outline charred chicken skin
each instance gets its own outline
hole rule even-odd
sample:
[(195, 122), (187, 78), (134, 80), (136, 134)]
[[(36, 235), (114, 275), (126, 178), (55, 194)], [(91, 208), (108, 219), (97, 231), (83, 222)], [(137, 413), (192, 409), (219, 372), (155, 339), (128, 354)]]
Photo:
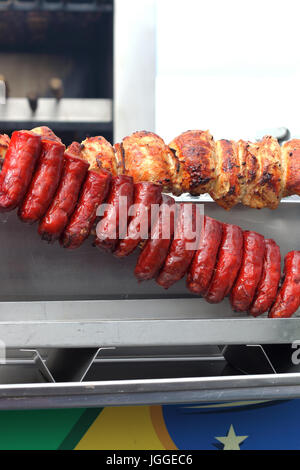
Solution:
[(300, 140), (294, 139), (285, 143), (281, 148), (276, 139), (270, 136), (265, 136), (261, 141), (254, 143), (244, 141), (214, 140), (209, 131), (191, 130), (184, 133), (177, 137), (167, 146), (160, 137), (153, 133), (144, 131), (135, 133), (123, 139), (122, 143), (114, 145), (119, 175), (123, 173), (132, 176), (134, 182), (147, 181), (162, 184), (163, 190), (178, 195), (186, 192), (196, 196), (207, 193), (221, 206), (227, 210), (239, 203), (257, 209), (265, 208), (276, 209), (282, 197), (296, 194), (300, 195)]
[(6, 134), (2, 134), (1, 136), (0, 134), (0, 168), (2, 168), (2, 167), (6, 153), (8, 149), (10, 141), (10, 139)]

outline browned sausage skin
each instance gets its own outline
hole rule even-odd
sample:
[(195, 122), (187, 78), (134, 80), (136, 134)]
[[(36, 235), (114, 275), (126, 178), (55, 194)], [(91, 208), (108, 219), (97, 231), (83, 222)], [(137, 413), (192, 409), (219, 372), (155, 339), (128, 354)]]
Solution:
[(128, 211), (133, 202), (134, 192), (134, 186), (132, 177), (125, 175), (121, 175), (113, 178), (110, 193), (107, 202), (107, 207), (100, 222), (97, 224), (96, 233), (97, 234), (94, 242), (95, 246), (109, 252), (114, 252), (118, 243), (120, 237), (126, 236), (128, 217)]
[(87, 173), (89, 165), (86, 161), (72, 154), (67, 150), (64, 155), (64, 163), (62, 175), (59, 185), (54, 198), (44, 217), (41, 220), (39, 226), (39, 233), (42, 239), (52, 243), (59, 239), (65, 228), (71, 215), (75, 208), (81, 187)]
[(263, 268), (261, 279), (258, 285), (254, 299), (250, 309), (250, 314), (255, 317), (260, 315), (269, 310), (275, 300), (277, 293), (281, 275), (281, 255), (279, 246), (271, 239), (265, 239), (265, 248)]
[(169, 248), (173, 237), (174, 229), (174, 212), (175, 202), (173, 198), (167, 195), (162, 195), (162, 203), (160, 207), (158, 217), (154, 226), (150, 237), (143, 248), (137, 262), (135, 273), (136, 278), (140, 281), (153, 279), (157, 274), (161, 268), (168, 254)]
[(79, 247), (89, 235), (96, 219), (97, 208), (103, 203), (108, 193), (111, 181), (111, 174), (103, 169), (97, 171), (89, 170), (81, 192), (80, 197), (75, 210), (62, 236), (61, 243), (65, 248), (71, 249), (75, 249)]
[(198, 225), (203, 224), (203, 219), (198, 211), (197, 205), (193, 204), (182, 203), (177, 205), (175, 225), (174, 239), (171, 244), (169, 252), (161, 271), (156, 280), (158, 284), (166, 289), (170, 287), (176, 282), (183, 278), (187, 272), (199, 242), (197, 238), (201, 234)]
[(263, 266), (265, 248), (264, 237), (256, 232), (248, 231), (243, 232), (244, 243), (242, 264), (237, 278), (230, 295), (230, 300), (233, 310), (241, 312), (248, 311), (255, 295), (257, 286), (261, 278)]
[(29, 131), (17, 131), (12, 134), (11, 140), (5, 158), (0, 176), (0, 211), (2, 212), (14, 210), (21, 202), (25, 195), (33, 175), (36, 164), (41, 152), (41, 137)]
[(269, 316), (271, 318), (287, 318), (292, 316), (298, 309), (300, 305), (300, 251), (291, 251), (285, 256), (284, 274), (285, 276), (284, 281), (275, 302), (270, 311)]
[(219, 222), (207, 216), (204, 219), (204, 226), (201, 235), (199, 246), (196, 252), (190, 267), (187, 279), (187, 286), (192, 293), (200, 295), (206, 295), (214, 270), (217, 258), (219, 248), (222, 238), (222, 224)]
[(211, 303), (217, 303), (222, 301), (229, 293), (233, 285), (241, 265), (243, 252), (243, 232), (239, 226), (228, 224), (224, 224), (221, 245), (219, 250), (217, 264), (208, 291), (205, 296), (206, 300)]
[(148, 238), (149, 230), (155, 214), (155, 210), (158, 209), (160, 202), (161, 202), (162, 186), (151, 182), (142, 182), (134, 184), (134, 206), (130, 207), (130, 211), (134, 209), (135, 214), (130, 217), (128, 227), (127, 235), (122, 239), (119, 242), (114, 255), (120, 258), (127, 256), (134, 251), (140, 242), (140, 241)]
[(65, 146), (56, 140), (42, 139), (42, 149), (35, 172), (26, 195), (19, 209), (18, 214), (20, 218), (23, 222), (32, 223), (36, 222), (44, 215), (53, 199), (54, 195), (59, 183), (63, 167)]

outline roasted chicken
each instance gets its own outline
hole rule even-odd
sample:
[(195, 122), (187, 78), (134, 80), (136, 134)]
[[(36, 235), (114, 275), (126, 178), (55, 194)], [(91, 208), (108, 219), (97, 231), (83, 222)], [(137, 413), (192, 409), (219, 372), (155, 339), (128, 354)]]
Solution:
[(8, 147), (10, 142), (10, 138), (5, 134), (1, 135), (0, 136), (0, 168), (2, 168), (2, 166)]
[[(254, 208), (260, 209), (265, 207), (276, 209), (282, 197), (294, 194), (300, 195), (300, 140), (295, 139), (287, 142), (281, 147), (276, 139), (270, 136), (265, 136), (261, 141), (254, 143), (241, 140), (237, 142), (225, 140), (214, 141), (209, 131), (187, 131), (174, 139), (167, 148), (161, 138), (153, 133), (137, 132), (125, 138), (121, 144), (116, 144), (115, 149), (122, 163), (119, 167), (119, 172), (132, 176), (135, 182), (145, 180), (162, 184), (165, 191), (171, 192), (176, 195), (186, 192), (196, 196), (207, 192), (219, 205), (228, 210), (238, 203)], [(172, 151), (172, 158), (168, 149)]]
[[(142, 131), (134, 133), (113, 146), (104, 138), (100, 136), (87, 138), (81, 144), (73, 143), (68, 149), (88, 162), (91, 170), (102, 169), (110, 171), (113, 176), (124, 175), (132, 177), (134, 182), (146, 181), (161, 184), (164, 191), (178, 195), (186, 193), (196, 196), (207, 193), (221, 206), (227, 210), (240, 203), (250, 207), (260, 209), (265, 207), (276, 209), (282, 197), (295, 194), (300, 195), (300, 140), (294, 139), (287, 142), (281, 147), (276, 139), (268, 135), (258, 142), (220, 140), (215, 141), (208, 131), (193, 130), (185, 132), (166, 145), (162, 138), (151, 132)], [(51, 130), (45, 127), (32, 129), (44, 138), (60, 141)], [(9, 142), (9, 136), (0, 135), (0, 158), (4, 158)]]

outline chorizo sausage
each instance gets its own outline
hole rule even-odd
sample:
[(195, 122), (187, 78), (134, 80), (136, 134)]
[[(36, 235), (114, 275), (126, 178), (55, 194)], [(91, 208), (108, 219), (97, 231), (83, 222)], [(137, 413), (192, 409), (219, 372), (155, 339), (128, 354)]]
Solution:
[(88, 162), (74, 155), (67, 150), (64, 155), (64, 162), (62, 176), (55, 196), (46, 213), (40, 222), (38, 231), (42, 238), (50, 243), (51, 243), (59, 239), (68, 222), (69, 218), (74, 211), (78, 198), (79, 192), (89, 167)]
[(300, 251), (291, 251), (286, 255), (285, 259), (284, 272), (285, 278), (276, 300), (269, 313), (269, 318), (287, 318), (292, 316), (298, 309), (300, 305)]
[(176, 225), (174, 238), (171, 244), (170, 250), (162, 269), (157, 277), (156, 282), (161, 286), (167, 289), (176, 282), (183, 278), (187, 271), (195, 253), (196, 245), (195, 233), (197, 213), (197, 208), (195, 204), (190, 204), (190, 210), (184, 210), (189, 204), (180, 203), (177, 207), (175, 225)]
[(161, 200), (162, 186), (151, 182), (139, 182), (134, 185), (134, 201), (135, 215), (132, 215), (129, 220), (127, 235), (122, 239), (119, 242), (114, 255), (120, 258), (127, 256), (134, 251), (140, 242), (140, 241), (148, 238), (149, 230), (151, 223), (151, 219), (153, 219), (154, 210), (152, 211), (152, 205), (156, 205), (160, 204)]
[(218, 255), (218, 259), (208, 291), (205, 295), (206, 300), (211, 303), (216, 303), (221, 302), (230, 291), (238, 273), (242, 262), (243, 246), (243, 232), (239, 226), (228, 224), (223, 224), (223, 232), (221, 244)]
[(129, 207), (132, 206), (134, 194), (134, 186), (132, 177), (125, 175), (113, 177), (111, 189), (107, 202), (107, 208), (104, 212), (103, 217), (97, 225), (96, 230), (96, 237), (94, 243), (97, 247), (109, 252), (113, 252), (117, 245), (119, 237), (125, 235), (127, 230), (128, 212)]
[(26, 193), (31, 180), (39, 156), (41, 151), (41, 137), (29, 131), (19, 131), (13, 132), (0, 175), (0, 211), (10, 211), (16, 208), (21, 202)]
[(265, 239), (265, 248), (263, 268), (261, 279), (258, 285), (254, 300), (250, 309), (250, 314), (255, 317), (262, 314), (270, 309), (277, 295), (281, 274), (281, 255), (279, 246), (271, 239)]
[(42, 151), (32, 180), (30, 184), (29, 189), (19, 209), (18, 215), (23, 222), (32, 223), (38, 220), (44, 215), (50, 204), (56, 191), (60, 179), (63, 166), (64, 154), (65, 148), (63, 144), (53, 140), (42, 140)]
[(201, 234), (199, 246), (195, 254), (188, 273), (187, 282), (187, 286), (191, 292), (200, 295), (205, 295), (208, 289), (214, 270), (217, 258), (218, 251), (222, 240), (222, 223), (219, 222), (207, 216), (204, 219), (204, 226)]
[(89, 235), (96, 219), (96, 212), (99, 205), (102, 204), (106, 197), (108, 192), (111, 180), (111, 173), (103, 169), (98, 171), (89, 170), (86, 179), (84, 183), (78, 203), (62, 236), (61, 243), (65, 248), (74, 249), (79, 247)]
[(264, 238), (262, 235), (252, 231), (243, 231), (244, 244), (243, 255), (241, 267), (235, 283), (232, 289), (230, 297), (231, 307), (236, 311), (241, 312), (248, 311), (252, 302), (259, 282), (261, 278), (263, 266), (265, 247)]
[(174, 233), (174, 210), (175, 202), (173, 198), (167, 195), (162, 195), (162, 202), (157, 219), (151, 232), (151, 238), (148, 239), (139, 256), (134, 273), (137, 279), (140, 281), (153, 279), (157, 274), (161, 268), (168, 254), (168, 252)]

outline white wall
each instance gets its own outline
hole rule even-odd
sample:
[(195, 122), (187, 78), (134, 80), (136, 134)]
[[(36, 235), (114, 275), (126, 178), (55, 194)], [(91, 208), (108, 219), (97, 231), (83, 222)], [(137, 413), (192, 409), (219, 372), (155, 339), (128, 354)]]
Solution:
[(193, 128), (210, 129), (214, 136), (232, 138), (253, 138), (258, 130), (267, 128), (284, 126), (289, 127), (294, 135), (300, 134), (300, 2), (292, 0), (156, 0), (157, 42), (156, 109), (156, 131), (168, 141), (182, 131)]
[(114, 33), (114, 138), (117, 142), (127, 135), (137, 130), (145, 129), (153, 132), (155, 124), (155, 58), (156, 54), (155, 45), (155, 0), (115, 0)]

